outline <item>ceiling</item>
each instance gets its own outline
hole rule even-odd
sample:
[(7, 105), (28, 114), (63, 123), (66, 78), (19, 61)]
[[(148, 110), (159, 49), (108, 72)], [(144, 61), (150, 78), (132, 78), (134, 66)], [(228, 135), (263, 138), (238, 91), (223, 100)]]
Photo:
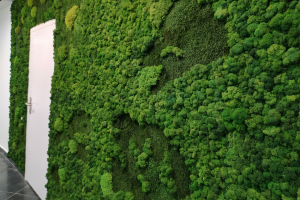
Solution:
[(5, 8), (6, 8), (11, 5), (11, 4), (13, 0), (0, 0), (0, 11), (4, 9)]

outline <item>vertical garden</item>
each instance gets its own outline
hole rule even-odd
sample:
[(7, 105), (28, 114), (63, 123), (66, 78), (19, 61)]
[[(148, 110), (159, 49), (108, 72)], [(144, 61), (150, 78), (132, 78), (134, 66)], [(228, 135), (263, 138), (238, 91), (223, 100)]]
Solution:
[(137, 0), (15, 0), (12, 5), (10, 106), (9, 150), (8, 155), (24, 173), (25, 169), (26, 127), (28, 82), (29, 64), (30, 28), (56, 18), (56, 28), (54, 32), (54, 57), (55, 67), (51, 88), (47, 182), (47, 200), (84, 199), (142, 200), (179, 199), (189, 200), (200, 199), (217, 200), (221, 199), (236, 200), (244, 199), (251, 200), (292, 200), (300, 198), (300, 165), (299, 161), (300, 139), (299, 101), (300, 97), (300, 2), (287, 0)]

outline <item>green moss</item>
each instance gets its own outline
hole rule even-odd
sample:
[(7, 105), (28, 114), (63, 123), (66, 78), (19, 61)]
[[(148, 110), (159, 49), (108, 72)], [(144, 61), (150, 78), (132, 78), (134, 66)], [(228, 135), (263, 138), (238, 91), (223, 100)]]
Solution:
[(167, 46), (166, 48), (161, 51), (161, 57), (165, 57), (168, 53), (173, 53), (177, 56), (175, 57), (182, 57), (184, 52), (184, 51), (178, 48), (179, 47)]
[(63, 184), (66, 180), (66, 173), (64, 168), (60, 169), (58, 169), (58, 173), (60, 182), (60, 184)]
[(54, 0), (54, 4), (56, 9), (58, 9), (62, 7), (62, 0)]
[(33, 6), (34, 2), (34, 0), (28, 0), (28, 6), (31, 7)]
[(17, 26), (15, 29), (15, 33), (18, 34), (20, 33), (21, 29), (21, 27)]
[(113, 192), (112, 187), (112, 174), (110, 173), (104, 173), (101, 177), (101, 183), (100, 181), (101, 188), (103, 192), (103, 196), (106, 197), (110, 196)]
[[(69, 125), (68, 130), (69, 136), (68, 136), (64, 133), (59, 137), (61, 137), (60, 142), (64, 140), (69, 140), (73, 139), (74, 140), (78, 143), (77, 146), (77, 152), (79, 159), (80, 159), (84, 162), (88, 161), (87, 160), (88, 153), (85, 148), (88, 146), (90, 140), (89, 135), (92, 130), (92, 126), (90, 122), (90, 117), (83, 112), (78, 112), (78, 114), (75, 114), (72, 118)], [(87, 126), (82, 126), (83, 123), (87, 124), (85, 125)]]
[(214, 15), (215, 18), (219, 20), (223, 20), (225, 18), (229, 15), (227, 8), (218, 7)]
[(34, 17), (32, 18), (36, 17), (37, 11), (37, 7), (33, 7), (31, 10), (31, 17)]
[(174, 3), (170, 0), (161, 0), (157, 2), (155, 2), (153, 3), (150, 8), (150, 19), (152, 23), (153, 27), (158, 28), (159, 28), (168, 12), (170, 8), (173, 4)]
[(76, 16), (76, 11), (79, 7), (78, 6), (74, 6), (67, 12), (65, 20), (66, 25), (69, 30), (72, 30)]
[(61, 118), (57, 118), (54, 124), (54, 129), (57, 131), (61, 132), (62, 131), (64, 127), (63, 126), (63, 120)]
[(13, 93), (15, 94), (17, 91), (17, 89), (15, 85), (13, 88)]
[[(115, 142), (120, 146), (128, 161), (128, 164), (126, 168), (120, 168), (121, 163), (117, 160), (113, 162), (113, 188), (115, 192), (120, 190), (133, 192), (135, 199), (159, 199), (162, 194), (162, 184), (159, 179), (159, 171), (156, 170), (159, 164), (164, 158), (164, 153), (166, 149), (170, 148), (169, 146), (170, 140), (164, 136), (164, 134), (162, 130), (156, 126), (152, 125), (148, 125), (141, 127), (137, 122), (133, 122), (128, 115), (125, 115), (115, 121), (114, 126), (121, 130), (120, 136)], [(172, 149), (170, 152), (174, 177), (173, 177), (178, 188), (177, 192), (178, 198), (183, 199), (191, 193), (188, 186), (192, 181), (189, 179), (190, 173), (185, 165), (183, 156), (182, 158), (179, 152)], [(132, 140), (136, 144), (135, 149), (143, 150), (146, 138), (152, 138), (151, 148), (153, 155), (150, 155), (147, 161), (147, 166), (144, 168), (136, 168), (135, 163), (136, 162), (129, 150), (129, 141)], [(150, 190), (146, 196), (142, 189), (142, 184), (138, 181), (139, 184), (136, 184), (139, 173), (143, 175), (150, 185)], [(174, 199), (173, 195), (168, 192), (166, 187), (163, 196), (167, 199)]]
[[(182, 76), (184, 72), (190, 70), (191, 67), (197, 64), (207, 64), (225, 55), (229, 54), (229, 48), (227, 45), (227, 36), (226, 38), (227, 31), (223, 28), (225, 24), (224, 22), (220, 22), (214, 18), (214, 12), (210, 5), (201, 6), (195, 0), (191, 1), (182, 0), (174, 3), (162, 26), (162, 35), (165, 41), (161, 42), (158, 38), (154, 43), (154, 46), (150, 52), (145, 56), (142, 67), (163, 65), (164, 69), (157, 84), (150, 89), (155, 94), (165, 86), (167, 82), (174, 79)], [(185, 51), (185, 57), (182, 59), (178, 59), (175, 55), (171, 55), (165, 58), (161, 58), (161, 51), (168, 46), (175, 46)]]
[(78, 144), (76, 141), (72, 140), (70, 140), (69, 143), (70, 152), (72, 153), (76, 153), (77, 152), (77, 148)]
[(160, 66), (146, 67), (142, 69), (138, 78), (139, 86), (140, 88), (143, 87), (147, 89), (148, 90), (150, 90), (150, 87), (156, 84), (157, 80), (159, 80), (159, 78), (158, 77), (161, 72), (163, 68), (163, 67), (161, 64)]
[[(74, 115), (71, 119), (70, 124), (68, 129), (70, 133), (70, 134), (73, 138), (75, 133), (79, 133), (83, 135), (84, 136), (88, 136), (92, 130), (92, 125), (90, 121), (91, 119), (88, 115), (81, 111), (77, 112), (79, 113), (74, 114)], [(83, 123), (87, 125), (85, 126), (83, 126)]]
[(16, 144), (17, 143), (13, 142), (12, 147), (13, 150), (16, 150), (17, 146), (16, 148)]
[(71, 48), (70, 53), (70, 60), (74, 60), (78, 58), (79, 58), (78, 52), (75, 48)]
[(20, 111), (21, 109), (22, 108), (18, 107), (15, 109), (14, 118), (14, 124), (17, 125), (18, 125), (20, 115)]
[[(297, 33), (298, 20), (293, 9), (299, 7), (296, 1), (276, 3), (270, 6), (261, 1), (256, 2), (201, 0), (120, 1), (76, 0), (58, 0), (34, 3), (29, 7), (20, 0), (15, 0), (12, 5), (11, 91), (9, 155), (21, 169), (25, 169), (26, 120), (20, 124), (19, 117), (26, 114), (28, 71), (30, 28), (56, 17), (56, 29), (54, 33), (55, 70), (52, 79), (49, 133), (47, 199), (54, 199), (185, 199), (241, 199), (258, 197), (267, 199), (297, 198), (297, 190), (300, 186), (292, 177), (297, 177), (297, 165), (299, 145), (298, 128), (300, 71), (297, 67), (299, 56)], [(144, 77), (141, 82), (149, 88), (140, 87), (140, 73), (149, 66), (165, 66), (152, 69), (150, 80), (159, 76), (160, 80), (151, 81)], [(174, 55), (162, 58), (162, 50), (177, 47)], [(37, 7), (36, 17), (31, 18), (30, 7)], [(280, 163), (275, 164), (274, 155), (282, 158)], [(136, 178), (140, 173), (145, 177), (140, 183)], [(107, 173), (111, 175), (106, 181), (100, 177)], [(15, 34), (15, 27), (22, 27), (19, 34)], [(180, 58), (180, 48), (186, 53)], [(17, 108), (21, 108), (17, 118), (15, 112)], [(69, 10), (77, 4), (80, 9)], [(288, 185), (279, 183), (289, 183), (289, 191), (285, 191)], [(164, 157), (164, 152), (170, 152), (169, 156)], [(254, 40), (248, 39), (254, 35)]]
[(243, 51), (243, 44), (238, 43), (234, 45), (231, 50), (233, 54), (238, 55), (242, 53)]
[(57, 185), (61, 184), (59, 182), (59, 178), (58, 169), (54, 169), (51, 171), (51, 175), (53, 179), (56, 183)]
[(58, 50), (58, 55), (61, 60), (65, 60), (67, 56), (67, 47), (64, 45), (63, 45), (59, 47)]

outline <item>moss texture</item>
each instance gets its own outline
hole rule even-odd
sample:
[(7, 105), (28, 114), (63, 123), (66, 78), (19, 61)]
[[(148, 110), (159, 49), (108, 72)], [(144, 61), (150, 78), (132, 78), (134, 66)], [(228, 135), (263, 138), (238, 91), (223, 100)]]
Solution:
[(66, 25), (69, 30), (72, 30), (76, 16), (76, 11), (78, 8), (78, 6), (73, 6), (67, 13), (65, 20)]
[[(298, 66), (300, 57), (299, 42), (300, 21), (299, 17), (300, 3), (296, 1), (266, 1), (182, 0), (178, 1), (162, 0), (120, 0), (49, 0), (43, 4), (39, 1), (15, 0), (12, 5), (11, 92), (9, 150), (8, 154), (23, 171), (25, 170), (25, 133), (28, 72), (30, 28), (49, 20), (56, 18), (56, 29), (54, 33), (54, 55), (55, 69), (52, 79), (49, 133), (47, 188), (47, 199), (185, 199), (296, 199), (300, 193), (299, 168), (300, 139), (299, 118), (300, 71)], [(151, 66), (161, 66), (157, 79), (150, 84), (139, 84), (147, 81), (147, 76), (139, 76)], [(169, 46), (180, 48), (173, 52), (184, 51), (184, 56), (169, 55), (161, 58), (161, 51)], [(76, 18), (67, 16), (68, 12), (77, 5)], [(105, 174), (112, 174), (112, 183), (105, 186)], [(31, 6), (37, 7), (36, 18), (31, 17)]]
[[(136, 199), (158, 199), (162, 197), (169, 199), (184, 199), (190, 192), (188, 185), (192, 182), (189, 178), (190, 173), (184, 162), (184, 160), (176, 148), (175, 151), (170, 145), (170, 139), (166, 138), (163, 132), (159, 127), (152, 125), (151, 126), (147, 125), (141, 128), (137, 122), (133, 122), (128, 115), (122, 116), (114, 122), (114, 127), (115, 127), (121, 130), (120, 136), (115, 142), (120, 146), (128, 161), (128, 164), (126, 168), (120, 168), (121, 163), (117, 160), (113, 162), (113, 166), (112, 171), (114, 172), (113, 181), (113, 187), (115, 191), (123, 190), (124, 191), (129, 191), (133, 193)], [(169, 151), (171, 154), (173, 172), (172, 176), (176, 183), (178, 189), (176, 195), (171, 195), (167, 192), (167, 188), (160, 183), (159, 176), (159, 171), (157, 168), (163, 160), (165, 151)], [(129, 154), (128, 150), (129, 144), (129, 140), (131, 139), (137, 144), (136, 148), (143, 151), (143, 146), (146, 138), (151, 138), (152, 142), (151, 149), (153, 151), (153, 155), (149, 156), (148, 164), (146, 168), (136, 168), (133, 156)], [(146, 195), (141, 189), (142, 184), (137, 179), (138, 174), (143, 174), (146, 180), (150, 181), (151, 189)]]
[[(209, 4), (201, 6), (195, 1), (176, 1), (166, 18), (163, 24), (162, 30), (163, 43), (158, 38), (154, 43), (154, 47), (144, 59), (142, 66), (164, 65), (164, 69), (156, 86), (153, 86), (151, 91), (156, 94), (167, 82), (183, 76), (183, 72), (187, 71), (196, 64), (206, 64), (210, 63), (218, 58), (229, 54), (229, 48), (227, 45), (227, 38), (226, 36), (227, 32), (224, 28), (225, 23), (214, 19), (214, 13), (212, 8)], [(185, 58), (177, 58), (175, 54), (171, 54), (166, 58), (161, 57), (161, 51), (168, 46), (175, 46), (185, 51)]]

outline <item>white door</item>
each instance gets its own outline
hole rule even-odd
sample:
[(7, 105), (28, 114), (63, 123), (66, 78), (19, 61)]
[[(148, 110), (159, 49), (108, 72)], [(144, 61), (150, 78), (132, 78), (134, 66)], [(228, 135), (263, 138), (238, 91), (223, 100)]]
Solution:
[(54, 62), (53, 58), (54, 54), (54, 37), (53, 32), (55, 28), (55, 19), (39, 25), (30, 30), (30, 44), (29, 67), (28, 103), (30, 103), (30, 97), (32, 106), (27, 105), (27, 120), (26, 143), (25, 175), (25, 178), (40, 197), (43, 200), (46, 198), (47, 191), (45, 187), (47, 182), (46, 175), (48, 166), (47, 155), (49, 140), (48, 133), (49, 135), (49, 127), (48, 127), (50, 111), (50, 99), (51, 81), (54, 70)]

